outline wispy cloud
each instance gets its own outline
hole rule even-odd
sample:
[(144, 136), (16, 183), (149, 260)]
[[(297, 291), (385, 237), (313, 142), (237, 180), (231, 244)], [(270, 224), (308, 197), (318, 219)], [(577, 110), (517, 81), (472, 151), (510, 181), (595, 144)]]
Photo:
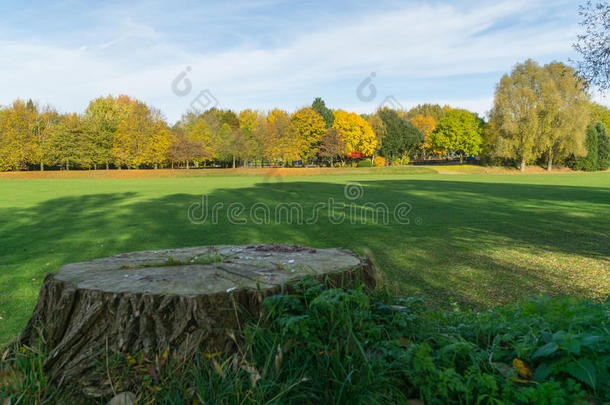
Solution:
[[(225, 107), (236, 108), (277, 106), (290, 109), (310, 102), (313, 96), (322, 95), (338, 107), (352, 106), (358, 110), (372, 110), (380, 99), (369, 104), (359, 103), (355, 96), (355, 86), (372, 71), (378, 72), (376, 84), (381, 95), (393, 94), (404, 106), (432, 99), (417, 83), (430, 80), (445, 84), (457, 75), (481, 76), (481, 81), (471, 80), (472, 86), (458, 91), (448, 86), (445, 94), (436, 89), (435, 96), (439, 102), (460, 103), (481, 113), (489, 109), (493, 90), (490, 74), (496, 79), (516, 63), (530, 57), (545, 61), (554, 59), (565, 60), (571, 53), (570, 46), (577, 32), (576, 11), (573, 20), (565, 20), (565, 1), (537, 4), (530, 1), (501, 1), (478, 6), (415, 3), (397, 8), (393, 3), (383, 8), (362, 8), (343, 19), (336, 13), (325, 17), (328, 24), (293, 21), (294, 27), (275, 27), (267, 34), (286, 36), (289, 40), (278, 39), (267, 44), (256, 40), (265, 27), (253, 27), (251, 32), (239, 32), (245, 40), (209, 50), (191, 44), (193, 36), (187, 27), (169, 29), (167, 21), (151, 21), (150, 16), (140, 19), (135, 11), (123, 6), (118, 10), (106, 7), (101, 14), (105, 16), (112, 12), (118, 17), (113, 26), (94, 26), (84, 30), (100, 32), (98, 41), (78, 45), (24, 38), (0, 41), (0, 103), (7, 104), (15, 97), (29, 97), (53, 104), (63, 110), (83, 110), (90, 98), (109, 93), (127, 93), (161, 108), (172, 121), (188, 108), (189, 97), (180, 98), (171, 93), (170, 84), (174, 77), (188, 65), (192, 68), (189, 78), (194, 85), (193, 98), (197, 90), (209, 88)], [(260, 8), (282, 9), (284, 14), (273, 17), (289, 19), (290, 10), (286, 4), (275, 1), (243, 6), (234, 12), (235, 18), (244, 18), (254, 9), (253, 19), (262, 14)], [(203, 8), (174, 10), (175, 24), (207, 11)], [(201, 35), (215, 35), (217, 31), (201, 29)], [(557, 19), (550, 18), (557, 7)], [(96, 36), (86, 35), (87, 42)]]

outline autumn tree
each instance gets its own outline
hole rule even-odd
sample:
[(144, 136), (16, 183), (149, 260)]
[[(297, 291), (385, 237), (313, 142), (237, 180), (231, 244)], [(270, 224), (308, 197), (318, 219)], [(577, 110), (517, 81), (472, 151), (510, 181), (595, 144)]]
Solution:
[(329, 128), (323, 136), (322, 136), (319, 149), (319, 156), (322, 158), (329, 159), (331, 168), (332, 167), (335, 159), (340, 158), (346, 149), (346, 144), (342, 137), (340, 137), (337, 130), (333, 128)]
[(245, 133), (239, 129), (232, 128), (228, 123), (224, 123), (219, 132), (216, 150), (216, 155), (217, 159), (225, 161), (232, 162), (232, 167), (235, 168), (238, 160), (244, 159), (248, 156), (249, 150), (248, 139), (246, 133)]
[(256, 110), (246, 109), (239, 112), (239, 128), (243, 135), (247, 150), (245, 152), (245, 158), (257, 160), (262, 164), (262, 160), (265, 155), (266, 140), (265, 127), (266, 118), (264, 114)]
[(112, 149), (114, 140), (119, 124), (126, 119), (130, 107), (135, 101), (128, 96), (122, 95), (116, 98), (110, 95), (109, 96), (96, 98), (90, 102), (84, 114), (85, 124), (85, 160), (96, 169), (98, 165), (104, 164), (107, 170), (110, 163), (113, 159)]
[(209, 123), (204, 116), (191, 112), (184, 114), (178, 125), (183, 129), (183, 134), (186, 139), (181, 141), (183, 146), (189, 146), (183, 149), (184, 152), (189, 151), (190, 155), (185, 157), (186, 167), (189, 168), (189, 162), (193, 162), (197, 165), (204, 160), (213, 158), (217, 145), (217, 134), (214, 134), (210, 128)]
[(33, 130), (35, 118), (35, 113), (30, 106), (28, 109), (25, 102), (21, 100), (16, 100), (12, 105), (3, 111), (0, 121), (0, 170), (21, 170), (25, 168), (28, 163), (32, 163), (35, 160), (37, 140), (34, 134)]
[(547, 160), (547, 170), (552, 171), (553, 160), (565, 159), (571, 154), (578, 156), (584, 154), (585, 131), (589, 120), (589, 114), (590, 108), (584, 82), (580, 79), (574, 69), (561, 63), (555, 62), (544, 66), (539, 73), (540, 89), (539, 100), (540, 104), (539, 122), (540, 123), (538, 145)]
[(59, 118), (59, 114), (49, 105), (40, 108), (38, 104), (29, 99), (26, 104), (26, 111), (29, 113), (27, 117), (31, 120), (30, 125), (32, 133), (32, 137), (35, 143), (32, 146), (32, 154), (29, 163), (38, 165), (40, 170), (43, 171), (45, 166), (50, 163), (47, 158), (49, 154), (45, 147), (48, 143), (45, 141), (49, 134), (52, 123), (56, 122)]
[(326, 128), (330, 128), (332, 126), (334, 119), (334, 115), (332, 111), (328, 108), (323, 100), (319, 97), (314, 99), (312, 105), (312, 109), (317, 113), (325, 120)]
[(552, 168), (553, 159), (564, 158), (570, 155), (580, 156), (587, 151), (583, 148), (585, 127), (588, 121), (588, 96), (582, 83), (574, 70), (560, 63), (552, 63), (542, 67), (531, 59), (514, 67), (510, 76), (504, 75), (497, 87), (493, 108), (491, 112), (490, 127), (492, 131), (494, 153), (498, 156), (516, 159), (520, 162), (520, 169), (524, 170), (526, 162), (545, 155), (548, 169)]
[(201, 144), (190, 139), (185, 133), (184, 128), (178, 125), (171, 129), (174, 134), (173, 141), (168, 151), (168, 156), (173, 167), (174, 162), (183, 162), (186, 168), (189, 169), (189, 164), (201, 151)]
[(82, 157), (85, 150), (84, 145), (85, 125), (82, 117), (74, 113), (61, 116), (60, 119), (52, 124), (49, 129), (49, 134), (44, 140), (45, 159), (53, 164), (59, 165), (66, 170), (70, 170), (71, 166), (79, 165), (83, 161)]
[(165, 120), (160, 117), (153, 117), (150, 129), (152, 133), (150, 145), (146, 150), (145, 161), (156, 169), (158, 168), (167, 162), (169, 158), (169, 151), (174, 140), (174, 136)]
[(409, 121), (398, 114), (397, 111), (387, 108), (383, 108), (377, 112), (386, 127), (386, 133), (381, 150), (381, 154), (385, 157), (391, 160), (400, 159), (403, 161), (408, 157), (420, 146), (423, 141), (423, 134)]
[(332, 128), (336, 130), (339, 137), (341, 137), (345, 143), (345, 147), (344, 154), (348, 155), (354, 152), (364, 156), (371, 156), (374, 152), (377, 145), (377, 139), (369, 123), (356, 113), (351, 113), (341, 110), (334, 111), (334, 119)]
[(426, 156), (426, 152), (433, 152), (431, 137), (432, 133), (436, 127), (437, 122), (432, 115), (427, 115), (425, 116), (421, 114), (417, 114), (409, 120), (424, 136), (424, 140), (421, 146), (423, 153), (424, 159)]
[(372, 129), (375, 135), (377, 142), (373, 155), (380, 152), (387, 130), (383, 121), (377, 114), (371, 114), (366, 117), (367, 122)]
[(412, 108), (405, 112), (399, 111), (398, 113), (404, 118), (410, 120), (419, 115), (426, 117), (431, 117), (436, 121), (434, 122), (439, 122), (443, 118), (445, 113), (452, 109), (447, 105), (443, 106), (436, 104), (430, 104), (426, 103), (424, 104), (420, 104)]
[(131, 105), (126, 118), (119, 124), (112, 149), (113, 155), (118, 165), (126, 165), (129, 167), (139, 168), (142, 164), (154, 165), (156, 167), (166, 159), (172, 143), (172, 136), (167, 125), (160, 117), (156, 116), (147, 105), (141, 102), (137, 102)]
[(302, 150), (298, 135), (295, 128), (292, 124), (289, 114), (282, 110), (274, 109), (267, 116), (265, 126), (265, 130), (267, 137), (267, 145), (264, 156), (270, 160), (277, 159), (285, 165), (290, 161), (300, 159)]
[(462, 164), (464, 155), (475, 155), (479, 153), (483, 142), (482, 135), (482, 123), (479, 117), (475, 114), (463, 109), (453, 109), (446, 113), (444, 117), (437, 125), (431, 136), (431, 142), (437, 150), (452, 151), (458, 153), (460, 157), (460, 164)]
[(496, 88), (493, 108), (490, 113), (490, 126), (493, 145), (493, 152), (496, 156), (516, 159), (519, 163), (520, 170), (524, 170), (527, 163), (537, 157), (539, 149), (537, 143), (540, 124), (541, 103), (539, 97), (541, 89), (539, 80), (541, 68), (534, 60), (527, 60), (526, 62), (516, 65), (510, 75), (504, 74)]
[(296, 111), (291, 117), (291, 122), (295, 129), (297, 135), (299, 139), (299, 143), (302, 150), (301, 155), (306, 159), (311, 159), (317, 152), (321, 137), (326, 133), (326, 125), (323, 118), (311, 108), (307, 107)]

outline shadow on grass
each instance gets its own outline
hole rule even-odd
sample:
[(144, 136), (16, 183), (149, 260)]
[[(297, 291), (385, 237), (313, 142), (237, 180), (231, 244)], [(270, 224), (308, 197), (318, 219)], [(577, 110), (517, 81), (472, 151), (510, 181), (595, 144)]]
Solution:
[[(455, 302), (474, 307), (485, 307), (539, 292), (588, 296), (590, 291), (571, 282), (564, 272), (543, 271), (513, 257), (515, 248), (534, 256), (540, 252), (561, 253), (599, 261), (605, 267), (610, 253), (610, 192), (605, 188), (428, 180), (401, 180), (361, 181), (363, 196), (353, 200), (345, 199), (344, 184), (284, 180), (235, 189), (218, 189), (207, 196), (210, 210), (217, 203), (224, 203), (215, 224), (210, 216), (203, 224), (193, 224), (187, 216), (188, 207), (202, 199), (197, 192), (167, 195), (145, 201), (135, 192), (100, 194), (52, 199), (32, 207), (0, 210), (0, 289), (9, 292), (0, 301), (16, 319), (9, 328), (24, 324), (29, 313), (14, 313), (33, 306), (35, 298), (20, 293), (26, 288), (35, 289), (29, 281), (33, 276), (41, 279), (48, 270), (54, 270), (63, 264), (127, 251), (218, 244), (282, 243), (310, 245), (316, 247), (345, 247), (361, 253), (368, 247), (392, 281), (405, 293), (426, 294), (433, 303), (442, 306)], [(280, 203), (296, 202), (302, 205), (306, 218), (310, 217), (317, 202), (328, 203), (330, 197), (336, 202), (354, 202), (358, 207), (368, 202), (383, 202), (391, 209), (401, 202), (410, 203), (409, 224), (399, 224), (392, 217), (389, 224), (351, 222), (349, 216), (340, 224), (333, 224), (326, 209), (319, 210), (319, 220), (312, 224), (288, 224), (285, 216), (280, 223), (254, 224), (249, 211), (255, 203), (266, 203), (273, 210)], [(246, 209), (241, 217), (247, 224), (230, 223), (227, 217), (229, 205), (235, 202), (243, 204)]]

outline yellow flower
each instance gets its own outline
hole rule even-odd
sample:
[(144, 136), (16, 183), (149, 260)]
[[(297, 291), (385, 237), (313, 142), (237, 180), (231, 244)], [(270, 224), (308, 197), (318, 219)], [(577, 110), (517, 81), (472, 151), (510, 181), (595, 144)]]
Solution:
[(527, 366), (522, 360), (515, 358), (512, 363), (513, 367), (518, 371), (518, 375), (522, 378), (527, 380), (531, 379), (531, 378), (533, 374), (532, 370), (527, 367)]

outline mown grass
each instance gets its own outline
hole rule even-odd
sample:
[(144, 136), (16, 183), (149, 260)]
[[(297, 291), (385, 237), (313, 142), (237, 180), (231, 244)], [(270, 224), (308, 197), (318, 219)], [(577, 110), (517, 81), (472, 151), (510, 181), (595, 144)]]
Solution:
[[(292, 243), (320, 247), (345, 247), (363, 254), (368, 248), (393, 285), (403, 295), (426, 296), (429, 303), (439, 307), (487, 308), (538, 293), (600, 298), (610, 294), (610, 173), (539, 175), (432, 174), (369, 169), (310, 176), (203, 176), (114, 179), (110, 178), (0, 179), (0, 345), (10, 342), (23, 327), (31, 313), (44, 275), (64, 264), (128, 251), (217, 244)], [(409, 224), (374, 224), (370, 219), (366, 222), (333, 224), (325, 211), (320, 211), (320, 219), (313, 224), (274, 223), (259, 225), (247, 218), (248, 224), (229, 223), (226, 216), (229, 204), (238, 202), (249, 208), (260, 201), (274, 207), (283, 202), (300, 202), (308, 214), (317, 202), (345, 201), (344, 188), (349, 181), (360, 183), (365, 194), (354, 202), (360, 206), (367, 202), (382, 202), (392, 207), (401, 202), (410, 203)], [(217, 223), (192, 224), (187, 217), (188, 206), (201, 201), (202, 194), (208, 195), (210, 205), (221, 201), (225, 204)]]

